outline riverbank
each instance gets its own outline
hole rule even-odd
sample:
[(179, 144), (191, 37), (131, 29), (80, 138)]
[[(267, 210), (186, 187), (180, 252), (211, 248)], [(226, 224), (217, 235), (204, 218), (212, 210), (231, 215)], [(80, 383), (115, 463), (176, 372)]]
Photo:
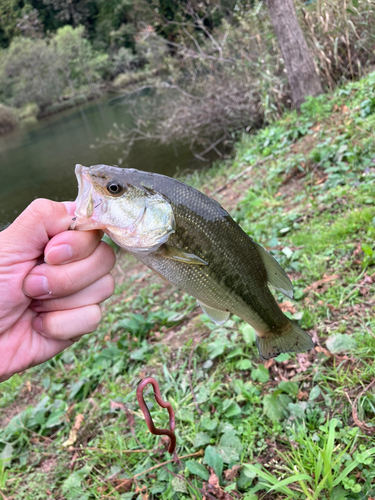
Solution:
[[(217, 328), (198, 308), (194, 299), (172, 288), (127, 254), (120, 254), (114, 271), (117, 285), (114, 296), (103, 305), (103, 320), (97, 332), (81, 340), (53, 361), (16, 376), (1, 385), (0, 408), (1, 493), (15, 500), (52, 497), (61, 500), (114, 498), (180, 500), (209, 497), (225, 500), (348, 498), (358, 500), (374, 497), (375, 416), (374, 407), (375, 298), (374, 293), (375, 178), (373, 129), (375, 124), (375, 74), (303, 104), (300, 115), (294, 112), (252, 136), (244, 135), (236, 148), (235, 158), (184, 179), (218, 200), (232, 215), (245, 231), (275, 255), (294, 283), (294, 301), (277, 294), (282, 309), (313, 337), (316, 347), (312, 352), (295, 355), (285, 354), (263, 363), (259, 360), (252, 328), (235, 316)], [(171, 402), (176, 412), (177, 451), (182, 461), (174, 462), (166, 451), (166, 441), (148, 432), (134, 394), (138, 381), (149, 374), (158, 379), (163, 399)], [(151, 411), (157, 427), (167, 427), (167, 415), (154, 404)]]
[(63, 96), (57, 101), (40, 110), (35, 103), (29, 103), (21, 108), (14, 108), (0, 104), (0, 136), (9, 133), (25, 120), (38, 120), (84, 104), (97, 99), (102, 99), (105, 94), (122, 92), (134, 85), (139, 84), (146, 81), (152, 84), (154, 78), (161, 72), (157, 69), (145, 69), (120, 74), (111, 82), (107, 82), (99, 86), (95, 91), (88, 89), (78, 92), (73, 96)]

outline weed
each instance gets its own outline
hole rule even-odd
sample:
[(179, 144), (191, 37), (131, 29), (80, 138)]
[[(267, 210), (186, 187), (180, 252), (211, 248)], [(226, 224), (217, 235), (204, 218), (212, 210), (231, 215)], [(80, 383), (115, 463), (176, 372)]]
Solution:
[[(41, 367), (34, 368), (1, 384), (0, 469), (0, 492), (15, 500), (56, 498), (60, 500), (109, 498), (181, 500), (206, 496), (214, 491), (217, 496), (253, 500), (264, 497), (271, 499), (345, 499), (360, 500), (375, 497), (375, 440), (367, 431), (375, 426), (375, 395), (370, 383), (374, 378), (374, 241), (375, 149), (371, 135), (375, 121), (372, 103), (375, 74), (327, 95), (308, 100), (301, 109), (240, 142), (233, 163), (217, 163), (212, 170), (189, 175), (188, 182), (211, 190), (257, 161), (269, 158), (251, 171), (233, 215), (247, 233), (262, 244), (275, 256), (294, 280), (294, 302), (276, 295), (286, 313), (310, 332), (317, 344), (316, 351), (296, 355), (286, 354), (261, 364), (256, 350), (254, 330), (235, 316), (219, 328), (197, 310), (195, 300), (169, 287), (127, 255), (119, 255), (119, 263), (124, 270), (114, 296), (104, 304), (104, 320), (95, 334), (87, 337)], [(182, 463), (174, 463), (166, 452), (166, 443), (148, 432), (134, 395), (139, 380), (149, 375), (158, 379), (163, 400), (170, 401), (176, 412), (177, 451)], [(169, 417), (145, 394), (156, 427), (167, 427)], [(217, 197), (224, 206), (235, 188), (229, 187)]]

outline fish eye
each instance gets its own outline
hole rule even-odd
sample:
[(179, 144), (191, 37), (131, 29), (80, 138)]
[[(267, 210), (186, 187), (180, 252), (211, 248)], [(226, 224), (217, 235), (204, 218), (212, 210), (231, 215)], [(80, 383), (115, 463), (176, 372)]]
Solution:
[(107, 190), (109, 194), (116, 196), (120, 195), (124, 191), (124, 187), (118, 182), (116, 181), (112, 181), (107, 184)]

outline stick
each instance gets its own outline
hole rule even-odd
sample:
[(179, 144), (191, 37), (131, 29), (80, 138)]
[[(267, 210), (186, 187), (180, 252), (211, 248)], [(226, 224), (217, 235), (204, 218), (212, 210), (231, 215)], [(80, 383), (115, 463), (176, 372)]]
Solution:
[(189, 356), (188, 367), (188, 371), (190, 387), (193, 399), (197, 409), (198, 414), (201, 415), (203, 414), (203, 411), (201, 410), (197, 401), (193, 387), (191, 375), (191, 366), (192, 356), (195, 349), (195, 342), (193, 342), (193, 345)]

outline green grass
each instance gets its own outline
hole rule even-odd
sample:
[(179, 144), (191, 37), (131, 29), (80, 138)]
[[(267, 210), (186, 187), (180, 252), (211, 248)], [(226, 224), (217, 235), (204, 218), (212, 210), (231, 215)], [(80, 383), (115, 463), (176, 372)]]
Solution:
[[(126, 255), (118, 257), (125, 274), (117, 273), (119, 281), (114, 296), (104, 304), (104, 318), (98, 330), (46, 364), (18, 375), (0, 386), (0, 490), (4, 498), (20, 499), (93, 500), (104, 499), (198, 499), (209, 493), (216, 498), (364, 500), (375, 496), (375, 438), (375, 388), (368, 385), (374, 380), (375, 324), (374, 314), (375, 212), (375, 147), (371, 133), (375, 124), (375, 74), (334, 92), (305, 102), (299, 115), (294, 112), (252, 136), (244, 136), (232, 161), (215, 165), (211, 170), (189, 176), (186, 181), (210, 191), (259, 160), (270, 157), (217, 198), (225, 207), (232, 191), (247, 189), (231, 213), (241, 226), (275, 256), (290, 275), (294, 283), (295, 301), (283, 301), (288, 315), (300, 323), (318, 342), (315, 352), (299, 355), (281, 355), (274, 361), (260, 364), (252, 328), (235, 316), (219, 328), (197, 309), (193, 298), (174, 290)], [(149, 433), (134, 395), (140, 378), (153, 375), (159, 382), (163, 399), (171, 402), (176, 412), (176, 432), (180, 462), (170, 461), (166, 441)], [(155, 404), (150, 392), (145, 391), (156, 427), (168, 426), (168, 415)]]

